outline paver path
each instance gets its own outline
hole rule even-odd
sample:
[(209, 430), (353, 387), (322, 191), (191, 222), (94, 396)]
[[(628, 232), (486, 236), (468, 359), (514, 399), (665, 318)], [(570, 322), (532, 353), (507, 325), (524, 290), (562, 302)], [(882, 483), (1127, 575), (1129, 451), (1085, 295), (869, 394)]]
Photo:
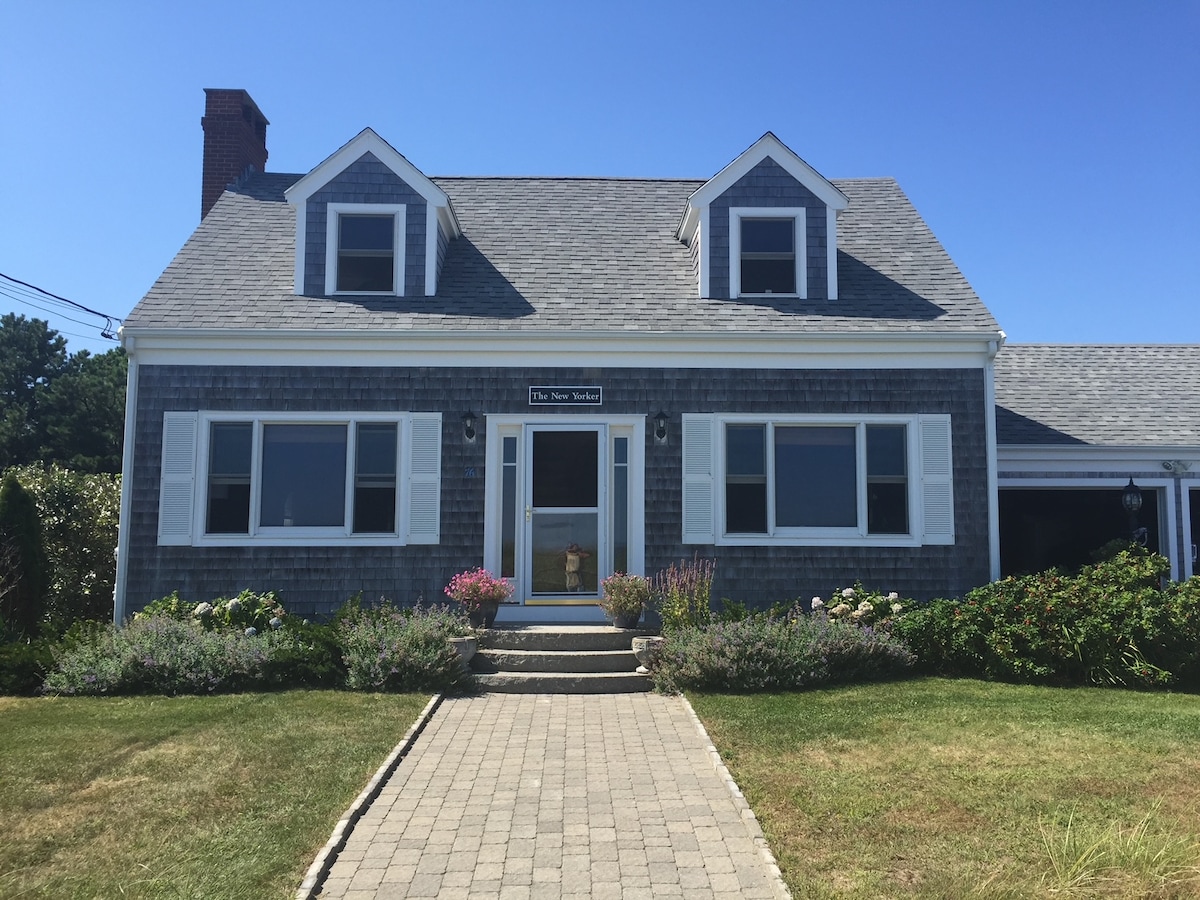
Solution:
[(757, 824), (745, 821), (731, 791), (713, 765), (700, 733), (682, 699), (649, 694), (601, 695), (491, 695), (446, 700), (352, 832), (320, 892), (321, 898), (626, 898), (772, 898), (780, 895), (770, 865), (756, 844)]

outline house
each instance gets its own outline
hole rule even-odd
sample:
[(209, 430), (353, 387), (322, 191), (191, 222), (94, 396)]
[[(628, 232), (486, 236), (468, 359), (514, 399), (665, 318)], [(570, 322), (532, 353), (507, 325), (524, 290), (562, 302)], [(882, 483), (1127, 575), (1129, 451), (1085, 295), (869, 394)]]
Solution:
[(768, 132), (708, 179), (430, 177), (369, 128), (301, 175), (265, 172), (267, 120), (244, 90), (208, 90), (201, 224), (126, 321), (122, 334), (130, 365), (116, 609), (118, 621), (170, 590), (201, 601), (247, 588), (278, 591), (295, 614), (327, 615), (350, 596), (437, 600), (451, 574), (479, 564), (514, 580), (518, 605), (503, 611), (504, 621), (596, 621), (599, 581), (614, 570), (649, 573), (694, 554), (718, 559), (714, 596), (754, 602), (806, 598), (856, 581), (916, 597), (955, 595), (997, 576), (1000, 570), (994, 366), (1005, 335), (894, 180), (828, 180)]

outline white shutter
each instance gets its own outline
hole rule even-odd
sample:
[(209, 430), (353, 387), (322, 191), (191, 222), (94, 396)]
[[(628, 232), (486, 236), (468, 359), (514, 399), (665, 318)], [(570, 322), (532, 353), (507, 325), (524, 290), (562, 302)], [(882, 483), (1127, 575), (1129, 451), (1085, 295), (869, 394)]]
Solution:
[(161, 470), (158, 539), (159, 545), (190, 545), (192, 541), (193, 515), (195, 490), (196, 451), (198, 432), (198, 414), (194, 412), (164, 412)]
[(410, 419), (409, 435), (410, 461), (408, 492), (408, 523), (406, 541), (412, 544), (438, 544), (440, 537), (440, 467), (441, 413), (413, 413)]
[(951, 421), (949, 415), (921, 415), (919, 419), (921, 486), (923, 519), (922, 544), (953, 544), (955, 540), (953, 490), (953, 463), (951, 443)]
[(716, 428), (715, 417), (706, 415), (683, 415), (682, 420), (682, 465), (683, 485), (682, 500), (683, 544), (715, 544), (715, 451), (714, 440)]

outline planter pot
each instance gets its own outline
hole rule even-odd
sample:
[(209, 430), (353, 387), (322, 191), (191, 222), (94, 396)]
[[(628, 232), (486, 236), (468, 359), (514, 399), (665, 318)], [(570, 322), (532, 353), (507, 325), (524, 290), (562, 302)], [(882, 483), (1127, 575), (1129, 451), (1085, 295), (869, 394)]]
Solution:
[(496, 602), (485, 602), (468, 609), (468, 615), (470, 623), (473, 627), (480, 628), (488, 628), (492, 627), (497, 616), (500, 604), (497, 600)]
[(449, 638), (449, 643), (458, 656), (464, 670), (468, 669), (471, 658), (477, 653), (477, 638), (469, 636)]
[(636, 671), (641, 674), (646, 674), (654, 665), (660, 653), (663, 642), (663, 638), (659, 636), (640, 636), (632, 639), (632, 649), (640, 664)]
[(612, 618), (612, 623), (616, 628), (629, 629), (636, 628), (638, 625), (642, 616), (642, 609), (632, 613), (615, 613)]

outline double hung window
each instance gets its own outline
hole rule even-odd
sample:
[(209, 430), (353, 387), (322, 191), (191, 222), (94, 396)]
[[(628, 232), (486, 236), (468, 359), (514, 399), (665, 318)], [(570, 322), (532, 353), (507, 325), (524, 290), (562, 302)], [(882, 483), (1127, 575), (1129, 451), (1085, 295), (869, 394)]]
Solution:
[(380, 294), (403, 294), (405, 206), (389, 204), (342, 204), (330, 203), (327, 207), (328, 224), (327, 231), (326, 279), (327, 293)]
[(781, 294), (806, 297), (806, 264), (805, 260), (806, 210), (802, 208), (762, 207), (755, 208), (736, 207), (730, 209), (729, 231), (730, 249), (730, 290), (733, 297)]

